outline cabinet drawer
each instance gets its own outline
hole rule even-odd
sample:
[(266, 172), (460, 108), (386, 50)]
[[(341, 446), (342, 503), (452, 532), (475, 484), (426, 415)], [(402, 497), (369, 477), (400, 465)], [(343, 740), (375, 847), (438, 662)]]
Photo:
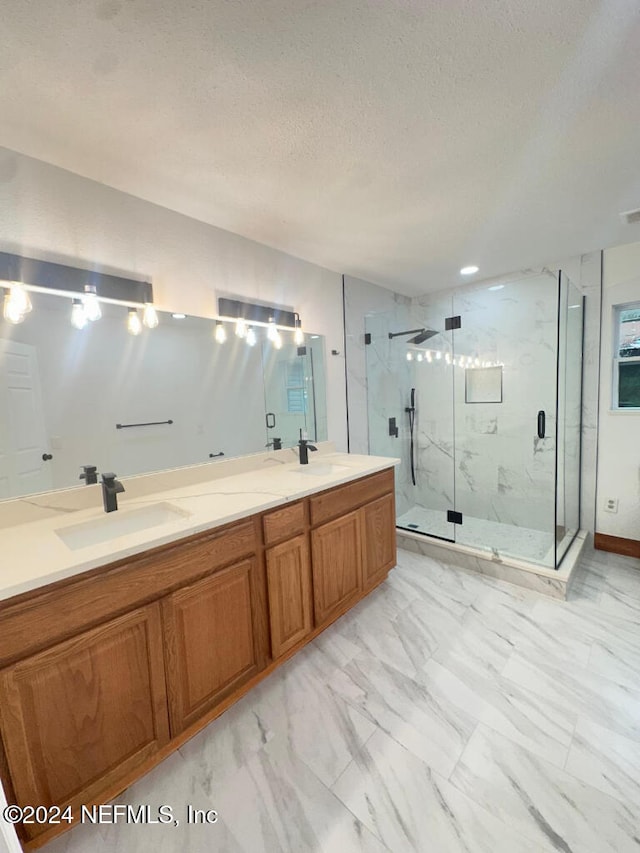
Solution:
[(305, 502), (301, 501), (268, 514), (263, 517), (264, 544), (268, 546), (303, 532), (305, 528), (306, 518), (306, 509)]
[(351, 483), (329, 490), (309, 499), (312, 527), (331, 519), (344, 514), (387, 493), (393, 492), (394, 486), (394, 477), (393, 468), (384, 471)]

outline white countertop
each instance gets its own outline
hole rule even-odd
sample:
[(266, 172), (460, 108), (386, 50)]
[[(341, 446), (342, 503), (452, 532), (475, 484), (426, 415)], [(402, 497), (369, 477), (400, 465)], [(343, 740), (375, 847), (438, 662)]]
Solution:
[[(128, 500), (125, 495), (119, 495), (119, 511), (106, 515), (101, 505), (0, 530), (0, 600), (5, 599), (177, 540), (229, 523), (399, 464), (399, 459), (341, 453), (319, 454), (316, 461), (311, 453), (309, 467), (297, 463), (285, 463), (273, 458), (262, 460), (259, 468), (246, 472)], [(104, 518), (104, 525), (121, 522), (124, 516), (158, 504), (168, 504), (175, 513), (175, 519), (100, 543), (72, 549), (63, 542), (58, 532)], [(323, 470), (331, 465), (347, 469), (314, 475), (308, 471)]]

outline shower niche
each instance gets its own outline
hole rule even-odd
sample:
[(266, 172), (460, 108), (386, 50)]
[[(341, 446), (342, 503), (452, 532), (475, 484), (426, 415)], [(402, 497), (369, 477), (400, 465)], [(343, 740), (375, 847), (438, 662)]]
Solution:
[[(366, 318), (369, 451), (373, 454), (399, 456), (402, 461), (396, 476), (397, 527), (485, 551), (493, 558), (510, 557), (548, 568), (557, 568), (579, 529), (583, 297), (564, 273), (545, 272), (428, 295)], [(389, 423), (394, 417), (398, 435), (390, 433)]]

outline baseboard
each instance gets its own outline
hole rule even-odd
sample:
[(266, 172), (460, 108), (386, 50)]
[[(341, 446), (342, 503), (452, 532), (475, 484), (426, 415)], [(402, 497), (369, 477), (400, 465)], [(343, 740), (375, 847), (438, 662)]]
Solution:
[(594, 533), (594, 547), (597, 549), (631, 557), (640, 558), (640, 541), (621, 537), (598, 533)]

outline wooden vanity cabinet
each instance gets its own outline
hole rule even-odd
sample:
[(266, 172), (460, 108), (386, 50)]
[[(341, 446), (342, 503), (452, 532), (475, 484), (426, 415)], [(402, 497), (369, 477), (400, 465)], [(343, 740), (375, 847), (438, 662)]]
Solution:
[[(0, 715), (4, 748), (17, 803), (23, 805), (79, 806), (142, 763), (169, 740), (160, 608), (157, 602), (121, 616), (25, 659), (0, 672)], [(46, 826), (32, 824), (22, 828), (28, 839), (43, 832)]]
[(177, 735), (260, 671), (266, 664), (266, 650), (257, 627), (262, 623), (260, 587), (257, 559), (253, 557), (213, 573), (193, 584), (173, 592), (162, 601), (168, 694), (172, 736)]
[[(171, 544), (0, 603), (0, 774), (11, 801), (21, 805), (79, 806), (108, 801), (190, 737), (381, 582), (396, 560), (393, 470), (386, 470), (269, 511)], [(25, 848), (33, 850), (68, 827), (33, 824), (17, 827)]]
[(313, 576), (314, 604), (316, 624), (321, 625), (332, 620), (337, 613), (347, 608), (361, 597), (362, 579), (362, 548), (360, 518), (360, 512), (353, 512), (325, 524), (312, 531)]
[(268, 585), (272, 657), (278, 658), (303, 640), (313, 630), (313, 614), (311, 584), (311, 564), (308, 537), (305, 533), (266, 550), (266, 561)]

